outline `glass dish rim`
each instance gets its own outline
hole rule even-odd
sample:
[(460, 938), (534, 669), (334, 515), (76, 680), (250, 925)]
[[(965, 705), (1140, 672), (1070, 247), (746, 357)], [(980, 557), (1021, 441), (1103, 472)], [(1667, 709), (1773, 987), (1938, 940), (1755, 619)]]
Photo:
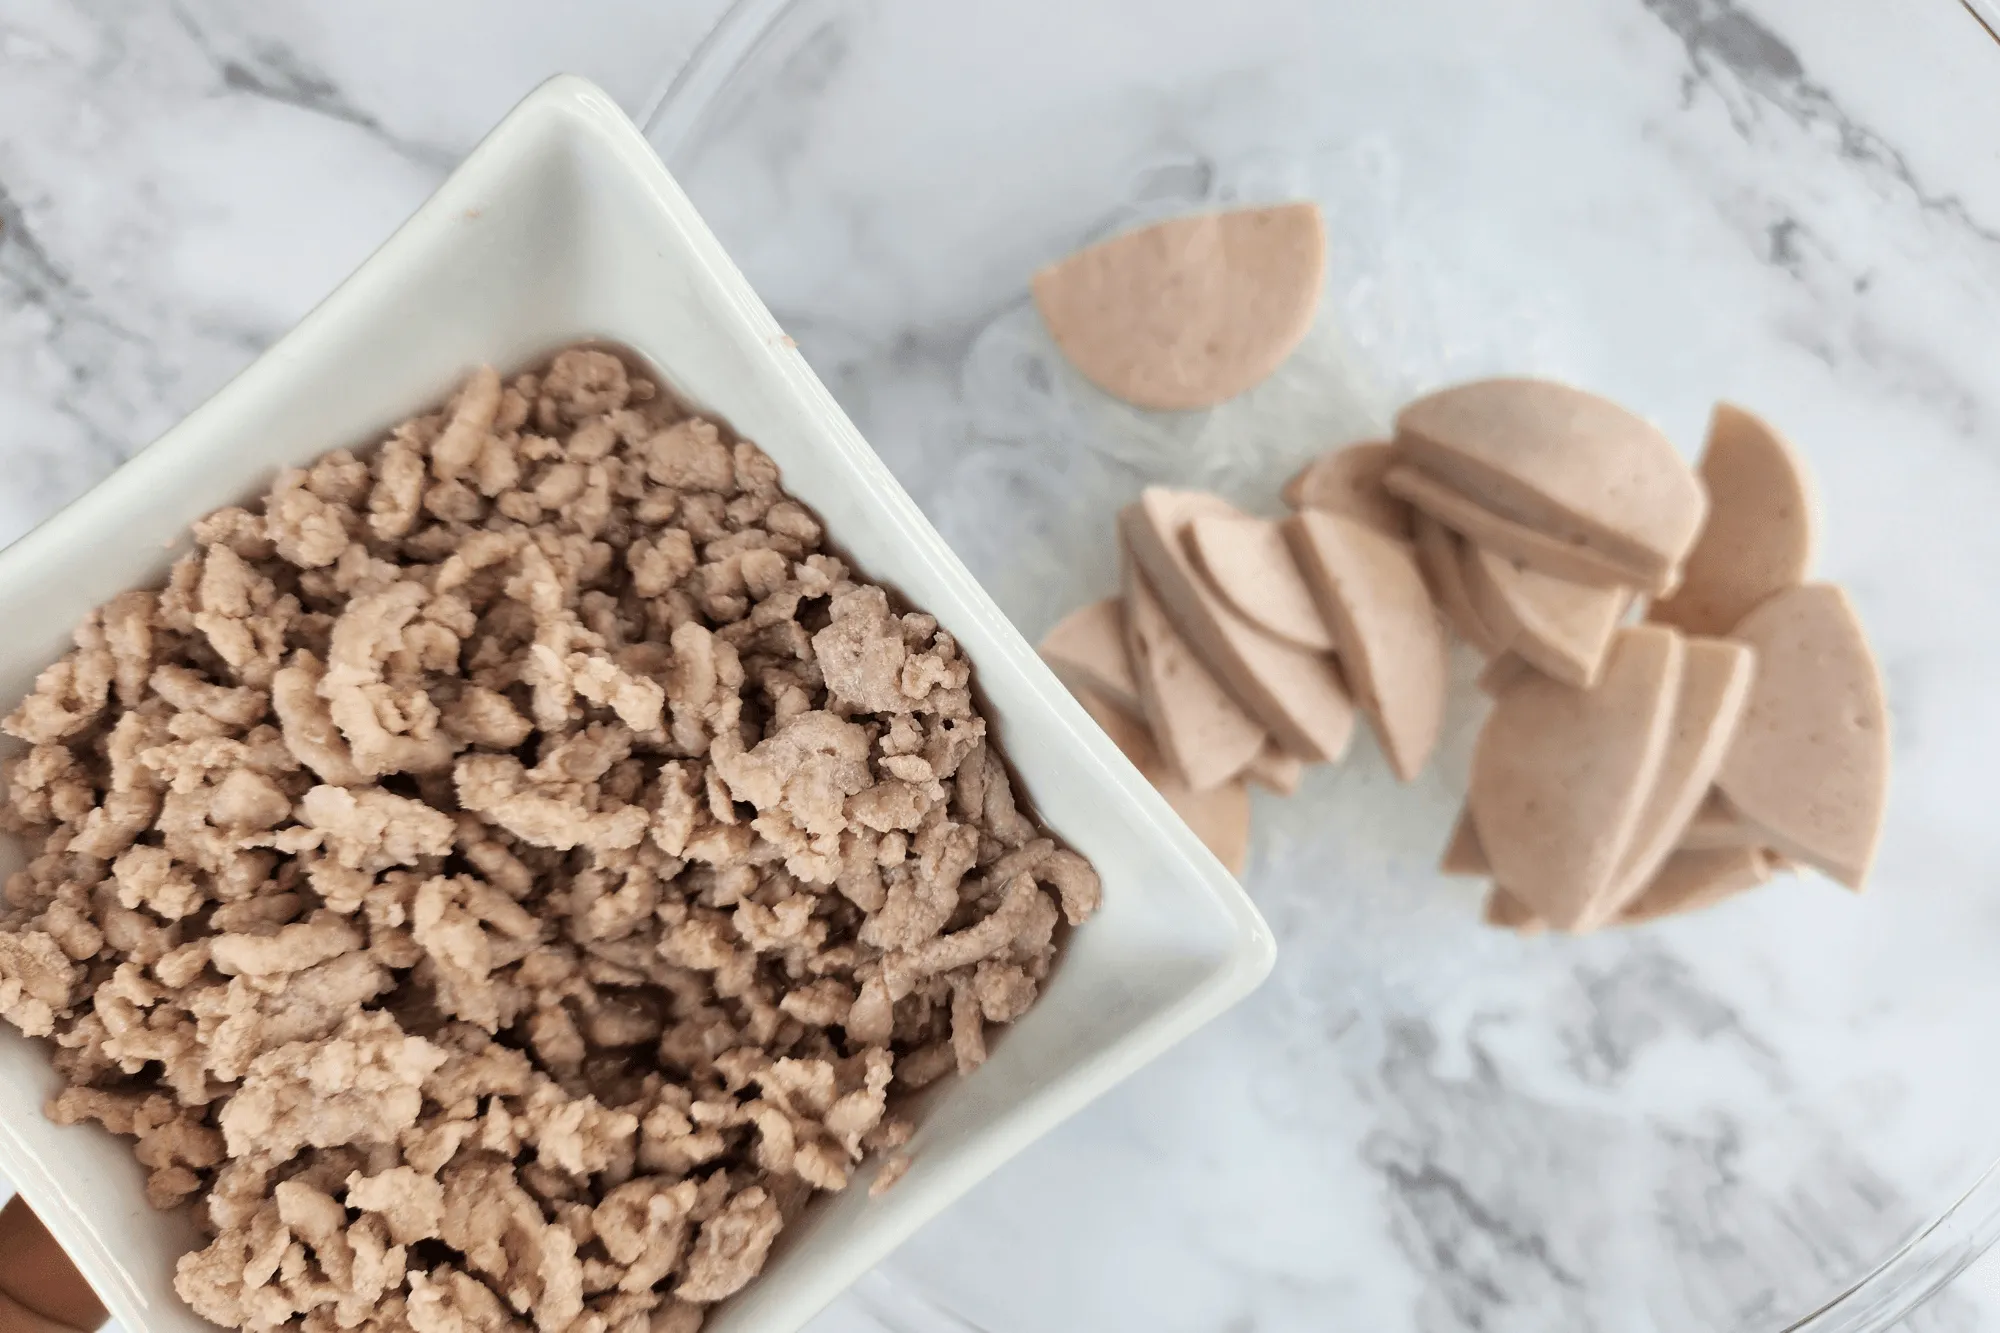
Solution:
[[(1891, 1328), (1932, 1299), (2000, 1242), (2000, 1157), (1995, 1157), (1935, 1219), (1913, 1230), (1866, 1273), (1813, 1309), (1770, 1333), (1878, 1333)], [(797, 13), (835, 0), (731, 0), (679, 69), (664, 81), (636, 118), (646, 139), (669, 165), (675, 153), (698, 137), (720, 97), (764, 46)], [(1981, 35), (2000, 44), (2000, 0), (1954, 0)], [(923, 1299), (929, 1313), (945, 1315), (964, 1328), (985, 1333), (963, 1315)]]

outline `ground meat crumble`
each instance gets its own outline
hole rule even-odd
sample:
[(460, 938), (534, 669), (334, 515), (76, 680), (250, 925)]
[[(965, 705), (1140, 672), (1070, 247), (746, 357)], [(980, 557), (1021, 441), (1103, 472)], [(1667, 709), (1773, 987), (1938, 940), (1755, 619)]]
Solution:
[(1018, 810), (951, 635), (852, 575), (761, 450), (684, 411), (610, 353), (571, 348), (539, 375), (473, 374), (444, 410), (403, 423), (366, 459), (342, 450), (279, 476), (261, 504), (210, 514), (161, 590), (125, 593), (90, 615), (3, 727), (21, 745), (0, 771), (0, 817), (35, 853), (0, 893), (0, 1017), (52, 1044), (67, 1085), (47, 1113), (133, 1137), (155, 1206), (193, 1204), (210, 1241), (180, 1261), (176, 1289), (202, 1317), (241, 1329), (693, 1333), (707, 1308), (755, 1278), (780, 1232), (818, 1191), (840, 1190), (873, 1153), (900, 1175), (912, 1129), (892, 1097), (984, 1060), (988, 1028), (1023, 1014), (1051, 967), (1058, 930), (1095, 910), (1098, 877)]

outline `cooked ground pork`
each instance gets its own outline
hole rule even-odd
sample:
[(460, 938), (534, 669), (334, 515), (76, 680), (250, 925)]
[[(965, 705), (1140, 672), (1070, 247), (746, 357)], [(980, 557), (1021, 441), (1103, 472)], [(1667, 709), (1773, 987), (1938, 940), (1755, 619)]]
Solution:
[(0, 894), (0, 1017), (52, 1044), (68, 1085), (47, 1111), (133, 1137), (157, 1207), (193, 1202), (211, 1240), (180, 1262), (176, 1289), (206, 1319), (245, 1330), (535, 1330), (539, 1333), (693, 1333), (707, 1308), (755, 1278), (788, 1220), (878, 1152), (901, 1174), (911, 1130), (891, 1096), (984, 1060), (988, 1028), (1025, 1013), (1052, 965), (1059, 920), (1080, 923), (1098, 903), (1097, 875), (1021, 813), (969, 691), (969, 663), (929, 615), (904, 613), (821, 547), (822, 531), (757, 448), (682, 410), (612, 354), (579, 347), (536, 376), (476, 371), (445, 408), (402, 424), (366, 459), (342, 450), (279, 476), (262, 503), (208, 516), (162, 589), (125, 593), (93, 614), (1, 727), (23, 745), (0, 772), (3, 819), (35, 853)]

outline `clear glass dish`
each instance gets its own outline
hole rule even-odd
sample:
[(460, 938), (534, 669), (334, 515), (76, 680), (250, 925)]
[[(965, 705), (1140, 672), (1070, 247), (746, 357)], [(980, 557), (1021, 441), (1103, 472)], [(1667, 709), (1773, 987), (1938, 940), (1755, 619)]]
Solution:
[[(1249, 886), (1281, 939), (1274, 980), (1210, 1030), (1036, 1147), (909, 1242), (862, 1295), (869, 1310), (904, 1289), (938, 1310), (891, 1326), (1027, 1330), (1883, 1329), (1937, 1291), (1999, 1232), (2000, 1056), (2000, 828), (1986, 795), (2000, 724), (1987, 615), (2000, 569), (2000, 341), (2000, 171), (1984, 130), (2000, 118), (2000, 52), (1958, 4), (1703, 0), (1350, 3), (1242, 0), (1225, 8), (1154, 0), (1019, 0), (1003, 5), (741, 0), (658, 107), (648, 135), (836, 396), (1002, 606), (1030, 636), (1115, 583), (1112, 510), (1150, 481), (1204, 485), (1264, 511), (1303, 456), (1377, 430), (1410, 392), (1483, 372), (1545, 373), (1591, 386), (1654, 416), (1691, 453), (1715, 398), (1738, 400), (1777, 421), (1811, 458), (1825, 510), (1824, 575), (1848, 584), (1891, 681), (1897, 765), (1885, 850), (1867, 896), (1799, 879), (1694, 918), (1586, 939), (1519, 939), (1478, 925), (1479, 890), (1432, 871), (1461, 794), (1478, 708), (1463, 679), (1441, 759), (1414, 787), (1398, 788), (1368, 741), (1286, 801), (1260, 796)], [(1032, 269), (1133, 221), (1199, 207), (1309, 196), (1326, 211), (1331, 254), (1320, 328), (1272, 382), (1208, 414), (1146, 415), (1103, 399), (1061, 363), (1026, 298)]]

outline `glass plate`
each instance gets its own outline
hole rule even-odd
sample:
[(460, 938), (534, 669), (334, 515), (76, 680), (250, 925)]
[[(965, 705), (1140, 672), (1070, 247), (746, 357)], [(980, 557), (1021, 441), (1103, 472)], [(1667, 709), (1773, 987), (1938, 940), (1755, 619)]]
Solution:
[[(1822, 574), (1846, 583), (1870, 628), (1892, 690), (1897, 757), (1889, 827), (1871, 892), (1859, 898), (1813, 877), (1784, 882), (1702, 916), (1584, 939), (1519, 939), (1478, 925), (1480, 890), (1432, 870), (1459, 803), (1479, 712), (1464, 656), (1443, 752), (1420, 782), (1399, 788), (1368, 740), (1286, 800), (1259, 794), (1249, 886), (1281, 938), (1278, 973), (1251, 1001), (1025, 1155), (907, 1244), (861, 1304), (899, 1288), (983, 1330), (1881, 1329), (1937, 1290), (1995, 1237), (2000, 967), (2000, 825), (1985, 794), (2000, 733), (1990, 590), (2000, 576), (2000, 341), (2000, 176), (1986, 131), (2000, 116), (2000, 52), (1957, 4), (1702, 0), (1414, 0), (1395, 6), (1292, 1), (1018, 0), (1002, 5), (743, 0), (651, 118), (650, 137), (812, 363), (955, 548), (1030, 637), (1116, 583), (1112, 512), (1148, 482), (1200, 485), (1270, 513), (1280, 481), (1308, 454), (1377, 432), (1411, 392), (1485, 372), (1547, 373), (1598, 389), (1655, 418), (1692, 454), (1714, 399), (1735, 399), (1775, 420), (1810, 457), (1826, 515)], [(1025, 294), (1034, 268), (1138, 220), (1205, 207), (1303, 196), (1321, 202), (1331, 243), (1320, 326), (1277, 377), (1211, 413), (1146, 415), (1091, 391), (1055, 354)], [(1957, 1328), (1976, 1298), (1957, 1292), (1925, 1316)]]

